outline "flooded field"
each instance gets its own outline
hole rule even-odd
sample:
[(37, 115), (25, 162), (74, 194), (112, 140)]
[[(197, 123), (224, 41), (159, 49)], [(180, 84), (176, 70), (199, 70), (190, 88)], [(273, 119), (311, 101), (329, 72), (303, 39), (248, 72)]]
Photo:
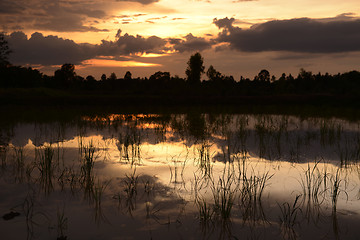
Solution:
[(2, 125), (0, 133), (0, 212), (2, 217), (0, 227), (1, 239), (236, 239), (359, 239), (360, 209), (360, 121), (350, 121), (337, 118), (300, 117), (284, 115), (233, 114), (118, 114), (84, 115), (73, 120), (44, 122), (20, 121)]

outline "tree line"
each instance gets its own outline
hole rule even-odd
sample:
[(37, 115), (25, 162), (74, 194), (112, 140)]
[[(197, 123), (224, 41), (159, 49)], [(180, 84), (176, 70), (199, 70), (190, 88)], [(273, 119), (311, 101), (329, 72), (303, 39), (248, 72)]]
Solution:
[[(196, 53), (189, 58), (185, 72), (187, 78), (183, 78), (176, 76), (171, 76), (170, 72), (166, 72), (158, 71), (148, 77), (142, 78), (133, 78), (131, 72), (127, 71), (122, 78), (118, 78), (114, 72), (109, 75), (103, 74), (99, 80), (90, 75), (84, 78), (75, 73), (75, 65), (70, 63), (63, 64), (60, 69), (56, 70), (53, 76), (46, 75), (37, 70), (30, 67), (13, 66), (8, 61), (7, 56), (11, 53), (5, 40), (0, 36), (0, 88), (48, 88), (81, 91), (100, 92), (107, 93), (109, 92), (127, 95), (168, 95), (173, 96), (177, 95), (186, 96), (251, 96), (274, 95), (287, 95), (291, 94), (302, 95), (316, 94), (331, 95), (345, 95), (360, 96), (360, 72), (354, 71), (334, 75), (328, 74), (317, 74), (301, 69), (298, 75), (294, 77), (290, 74), (283, 73), (279, 78), (272, 76), (268, 70), (263, 69), (252, 79), (241, 77), (236, 81), (233, 76), (227, 76), (216, 70), (214, 66), (209, 66), (206, 71), (203, 58), (200, 53)], [(206, 75), (206, 79), (201, 80), (202, 75)]]

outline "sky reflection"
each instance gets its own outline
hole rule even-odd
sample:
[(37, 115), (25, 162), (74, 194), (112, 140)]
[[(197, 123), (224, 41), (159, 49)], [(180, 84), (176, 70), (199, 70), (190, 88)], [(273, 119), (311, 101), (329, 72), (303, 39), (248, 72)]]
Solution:
[[(245, 236), (263, 239), (277, 239), (281, 236), (285, 238), (300, 239), (338, 238), (355, 239), (359, 237), (356, 226), (360, 221), (360, 168), (358, 163), (360, 142), (359, 123), (335, 119), (300, 119), (295, 117), (271, 115), (210, 115), (206, 114), (184, 115), (118, 115), (83, 117), (79, 123), (20, 123), (15, 125), (9, 138), (2, 138), (1, 155), (2, 163), (0, 184), (2, 199), (0, 209), (3, 214), (13, 211), (19, 212), (20, 216), (5, 222), (0, 228), (6, 236), (12, 236), (16, 239), (40, 239), (65, 235), (75, 239), (87, 239), (91, 236), (104, 239), (113, 239), (120, 235), (133, 238), (168, 237), (224, 238)], [(68, 220), (66, 229), (57, 230), (62, 211)], [(28, 226), (27, 235), (16, 230)], [(286, 215), (296, 211), (296, 216)], [(49, 225), (50, 231), (45, 230)]]

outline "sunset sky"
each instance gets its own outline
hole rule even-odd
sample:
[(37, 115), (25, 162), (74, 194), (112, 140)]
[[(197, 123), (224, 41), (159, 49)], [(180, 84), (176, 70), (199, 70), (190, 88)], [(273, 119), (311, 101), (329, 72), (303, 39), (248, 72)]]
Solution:
[(242, 76), (252, 78), (262, 69), (266, 69), (273, 75), (279, 77), (283, 72), (297, 75), (300, 67), (313, 72), (328, 72), (332, 74), (353, 70), (360, 70), (360, 0), (260, 0), (256, 1), (246, 0), (68, 0), (0, 0), (0, 31), (6, 32), (9, 45), (13, 52), (9, 58), (14, 65), (32, 66), (50, 75), (64, 63), (76, 63), (76, 72), (82, 76), (93, 75), (98, 80), (103, 73), (109, 76), (114, 71), (118, 77), (123, 77), (126, 71), (130, 70), (134, 77), (147, 77), (157, 71), (168, 71), (173, 75), (185, 76), (186, 62), (192, 54), (198, 51), (202, 54), (206, 68), (212, 65), (223, 74), (233, 75), (236, 81)]

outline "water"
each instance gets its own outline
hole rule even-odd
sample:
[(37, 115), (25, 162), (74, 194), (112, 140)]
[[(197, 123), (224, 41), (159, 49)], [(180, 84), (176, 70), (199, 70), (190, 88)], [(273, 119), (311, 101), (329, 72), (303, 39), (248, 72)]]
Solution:
[(289, 115), (233, 114), (119, 114), (83, 115), (60, 121), (13, 120), (1, 127), (0, 213), (4, 216), (0, 225), (1, 239), (234, 239), (360, 239), (357, 229), (360, 222), (360, 121), (313, 117), (301, 118)]

